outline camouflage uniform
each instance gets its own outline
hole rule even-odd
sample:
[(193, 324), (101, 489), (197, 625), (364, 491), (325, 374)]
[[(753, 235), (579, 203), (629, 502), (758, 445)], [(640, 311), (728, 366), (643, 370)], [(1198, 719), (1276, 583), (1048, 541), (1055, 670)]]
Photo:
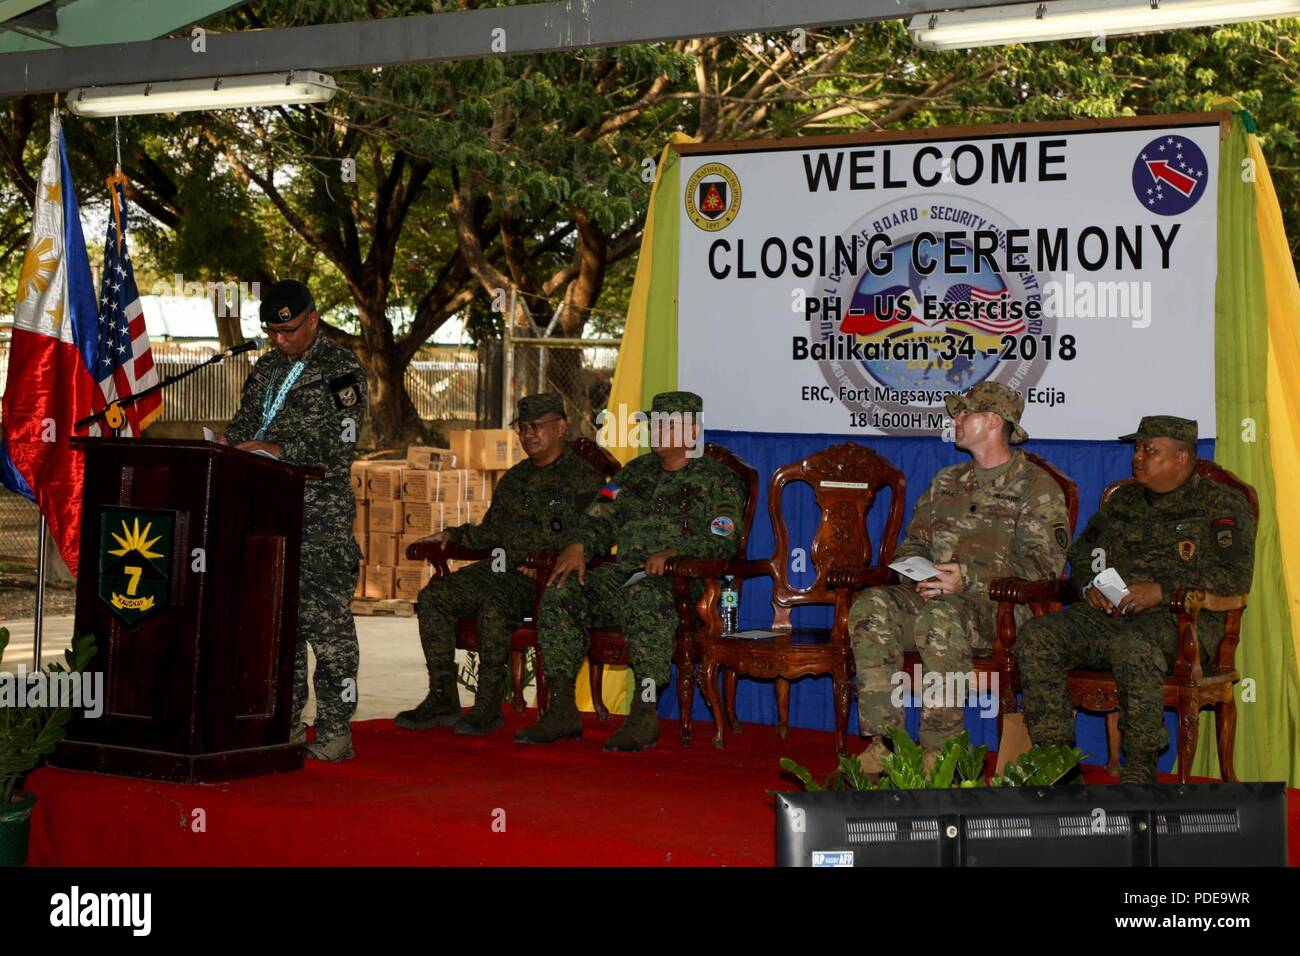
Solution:
[[(441, 579), (433, 579), (422, 589), (418, 601), (419, 632), (429, 675), (431, 696), (449, 683), (454, 694), (455, 621), (460, 617), (475, 617), (479, 649), (479, 683), (482, 694), (497, 686), (508, 656), (511, 635), (524, 617), (532, 614), (535, 598), (535, 582), (517, 570), (529, 550), (555, 549), (570, 540), (581, 515), (600, 487), (603, 476), (566, 446), (558, 459), (543, 468), (526, 459), (507, 471), (494, 492), (490, 508), (480, 525), (463, 525), (447, 529), (451, 542), (477, 549), (504, 548), (504, 570), (493, 571), (493, 559), (485, 559)], [(564, 412), (558, 396), (530, 396), (520, 401), (520, 419), (536, 418), (549, 411)], [(526, 404), (537, 398), (554, 398), (544, 406)]]
[[(905, 537), (894, 558), (923, 557), (937, 563), (959, 563), (965, 590), (923, 600), (914, 583), (868, 588), (854, 601), (847, 624), (857, 672), (860, 732), (864, 736), (881, 736), (888, 725), (904, 726), (902, 713), (892, 702), (894, 675), (904, 671), (904, 652), (918, 650), (925, 672), (969, 673), (972, 657), (989, 654), (995, 632), (996, 605), (987, 597), (990, 581), (1001, 577), (1052, 578), (1061, 572), (1069, 539), (1067, 505), (1058, 482), (1016, 450), (1008, 462), (990, 469), (978, 469), (972, 461), (941, 470), (918, 502)], [(963, 707), (925, 707), (922, 711), (920, 740), (927, 749), (937, 749), (946, 738), (962, 730)], [(977, 409), (996, 411), (1010, 421), (1017, 421), (1024, 401), (1017, 396), (1019, 407)], [(970, 394), (978, 398), (987, 387), (977, 385)], [(1016, 423), (1013, 441), (1025, 435)]]
[(539, 611), (539, 636), (549, 672), (575, 678), (587, 651), (589, 627), (612, 625), (623, 629), (629, 648), (629, 662), (638, 679), (667, 683), (678, 619), (673, 596), (671, 575), (649, 575), (627, 589), (622, 586), (629, 576), (642, 567), (648, 555), (672, 548), (679, 557), (732, 558), (736, 551), (744, 505), (743, 492), (734, 473), (709, 457), (693, 458), (679, 471), (665, 471), (652, 453), (633, 460), (616, 477), (617, 486), (609, 486), (612, 502), (597, 502), (584, 517), (573, 540), (582, 543), (588, 558), (605, 553), (617, 542), (618, 553), (614, 561), (588, 570), (584, 587), (573, 574), (562, 587), (546, 590)]
[[(294, 679), (293, 726), (298, 725), (307, 697), (307, 641), (318, 659), (314, 681), (317, 705), (317, 742), (350, 734), (350, 721), (356, 707), (358, 656), (357, 635), (351, 609), (362, 554), (352, 532), (356, 509), (349, 473), (367, 406), (365, 375), (352, 352), (330, 342), (321, 331), (300, 358), (305, 365), (282, 406), (260, 438), (280, 444), (282, 460), (293, 464), (323, 466), (325, 477), (306, 481), (299, 586), (299, 607)], [(256, 438), (261, 425), (265, 400), (273, 399), (295, 362), (273, 348), (260, 357), (245, 383), (239, 407), (225, 434), (231, 445)]]
[[(627, 578), (643, 568), (648, 556), (670, 549), (680, 557), (732, 558), (737, 550), (744, 507), (744, 488), (731, 470), (708, 457), (687, 458), (685, 466), (676, 471), (665, 470), (657, 454), (641, 456), (624, 467), (584, 516), (571, 543), (580, 543), (588, 560), (617, 546), (616, 560), (587, 570), (583, 586), (572, 573), (561, 587), (547, 587), (539, 609), (539, 637), (548, 673), (556, 682), (551, 709), (539, 723), (516, 734), (517, 743), (547, 743), (581, 736), (582, 724), (574, 703), (574, 681), (588, 648), (590, 627), (612, 625), (621, 628), (627, 643), (630, 664), (637, 680), (665, 684), (669, 678), (677, 621), (671, 575), (647, 575), (628, 587)], [(658, 737), (657, 695), (637, 689), (628, 719), (605, 743), (606, 750), (641, 750), (654, 745)], [(651, 413), (696, 415), (703, 409), (700, 396), (685, 391), (656, 394)]]
[[(1253, 573), (1255, 521), (1244, 498), (1233, 490), (1193, 474), (1182, 486), (1160, 495), (1135, 484), (1121, 486), (1092, 518), (1069, 550), (1072, 584), (1081, 593), (1103, 567), (1113, 567), (1126, 583), (1153, 582), (1162, 585), (1162, 602), (1140, 614), (1112, 617), (1081, 600), (1056, 613), (1033, 619), (1021, 628), (1015, 647), (1024, 681), (1023, 707), (1031, 736), (1037, 744), (1073, 744), (1075, 719), (1066, 686), (1066, 673), (1071, 667), (1113, 671), (1118, 689), (1121, 734), (1131, 763), (1136, 756), (1151, 763), (1168, 742), (1163, 717), (1163, 682), (1176, 660), (1178, 644), (1176, 618), (1165, 605), (1173, 589), (1198, 587), (1223, 595), (1248, 593)], [(1223, 615), (1202, 611), (1197, 624), (1203, 665), (1210, 663), (1223, 634)], [(1196, 441), (1195, 422), (1191, 422), (1190, 442)], [(1156, 427), (1156, 435), (1169, 435), (1169, 428)], [(1187, 422), (1162, 416), (1159, 421)]]

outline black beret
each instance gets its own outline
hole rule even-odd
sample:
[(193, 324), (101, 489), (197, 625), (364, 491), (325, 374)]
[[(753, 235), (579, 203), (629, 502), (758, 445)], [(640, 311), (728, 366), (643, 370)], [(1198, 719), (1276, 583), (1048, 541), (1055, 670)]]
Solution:
[(288, 322), (304, 312), (315, 308), (315, 302), (306, 285), (296, 280), (289, 279), (275, 282), (262, 298), (259, 307), (260, 320), (262, 324), (274, 324)]

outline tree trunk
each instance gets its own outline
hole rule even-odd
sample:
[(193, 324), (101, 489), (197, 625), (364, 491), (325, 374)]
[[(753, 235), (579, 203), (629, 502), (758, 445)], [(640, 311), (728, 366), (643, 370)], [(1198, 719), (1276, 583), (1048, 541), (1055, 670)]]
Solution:
[(412, 444), (428, 444), (429, 435), (404, 385), (405, 366), (401, 362), (395, 346), (382, 349), (372, 349), (356, 354), (366, 373), (369, 404), (368, 414), (372, 442), (376, 450), (399, 448)]

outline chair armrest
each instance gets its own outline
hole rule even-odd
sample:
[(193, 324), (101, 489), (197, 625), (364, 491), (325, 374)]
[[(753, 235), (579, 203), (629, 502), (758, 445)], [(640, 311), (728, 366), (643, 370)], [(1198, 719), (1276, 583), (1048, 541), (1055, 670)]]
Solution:
[(1023, 605), (1030, 604), (1067, 603), (1071, 596), (1071, 586), (1068, 579), (1051, 579), (1031, 580), (1019, 578), (1000, 578), (992, 581), (989, 586), (989, 596), (991, 600)]
[(1177, 617), (1179, 649), (1173, 672), (1178, 677), (1199, 680), (1202, 675), (1198, 627), (1200, 611), (1229, 614), (1219, 649), (1218, 666), (1231, 666), (1239, 633), (1240, 619), (1247, 602), (1247, 595), (1217, 595), (1201, 589), (1174, 589), (1167, 606)]
[(1206, 592), (1202, 589), (1177, 589), (1172, 592), (1169, 602), (1169, 609), (1176, 613), (1198, 615), (1201, 610), (1219, 613), (1245, 609), (1247, 602), (1247, 595), (1218, 595)]
[(864, 588), (898, 583), (898, 575), (894, 570), (885, 566), (863, 567), (839, 566), (831, 569), (827, 574), (826, 586), (832, 589), (860, 590)]

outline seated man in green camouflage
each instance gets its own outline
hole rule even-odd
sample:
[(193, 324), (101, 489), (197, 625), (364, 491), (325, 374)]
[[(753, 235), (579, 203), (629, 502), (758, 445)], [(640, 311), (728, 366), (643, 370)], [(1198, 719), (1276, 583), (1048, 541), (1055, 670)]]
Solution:
[[(1251, 586), (1256, 522), (1245, 499), (1232, 489), (1196, 474), (1197, 422), (1171, 416), (1143, 417), (1137, 432), (1119, 439), (1135, 443), (1132, 464), (1134, 483), (1118, 489), (1069, 548), (1071, 580), (1083, 599), (1056, 613), (1030, 620), (1020, 631), (1015, 647), (1023, 679), (1023, 709), (1033, 743), (1073, 745), (1075, 721), (1065, 673), (1072, 668), (1109, 670), (1114, 674), (1119, 694), (1120, 729), (1128, 759), (1120, 775), (1120, 783), (1156, 783), (1158, 755), (1169, 743), (1163, 717), (1164, 679), (1174, 666), (1178, 650), (1177, 618), (1166, 606), (1175, 588), (1202, 588), (1220, 595), (1246, 594)], [(1223, 615), (1202, 610), (1197, 624), (1203, 666), (1212, 661), (1223, 633)], [(1128, 591), (1114, 606), (1092, 582), (1107, 567), (1117, 571)]]
[[(733, 558), (737, 550), (744, 507), (744, 490), (738, 477), (727, 467), (701, 454), (701, 397), (690, 392), (667, 392), (654, 396), (650, 417), (653, 454), (639, 457), (625, 466), (585, 515), (556, 564), (539, 610), (539, 639), (553, 691), (548, 713), (535, 725), (516, 734), (516, 742), (534, 744), (582, 737), (583, 726), (575, 702), (575, 680), (589, 645), (588, 628), (608, 624), (619, 626), (625, 635), (635, 682), (630, 715), (604, 745), (607, 750), (639, 751), (655, 745), (658, 735), (657, 690), (668, 682), (678, 619), (673, 596), (673, 579), (664, 572), (669, 557)], [(586, 557), (603, 554), (617, 544), (615, 561), (587, 570)]]
[[(501, 709), (505, 693), (510, 637), (523, 618), (532, 612), (535, 596), (534, 573), (519, 568), (528, 550), (556, 548), (571, 539), (579, 517), (601, 485), (602, 476), (566, 444), (567, 421), (561, 396), (549, 392), (520, 399), (515, 427), (528, 458), (512, 467), (500, 480), (482, 524), (452, 527), (433, 536), (435, 540), (500, 552), (443, 578), (434, 578), (422, 589), (418, 601), (419, 633), (429, 675), (429, 694), (419, 706), (396, 715), (397, 726), (419, 730), (452, 723), (457, 734), (486, 735), (504, 724)], [(477, 694), (472, 710), (461, 716), (455, 670), (455, 628), (457, 617), (476, 617), (479, 654)]]

